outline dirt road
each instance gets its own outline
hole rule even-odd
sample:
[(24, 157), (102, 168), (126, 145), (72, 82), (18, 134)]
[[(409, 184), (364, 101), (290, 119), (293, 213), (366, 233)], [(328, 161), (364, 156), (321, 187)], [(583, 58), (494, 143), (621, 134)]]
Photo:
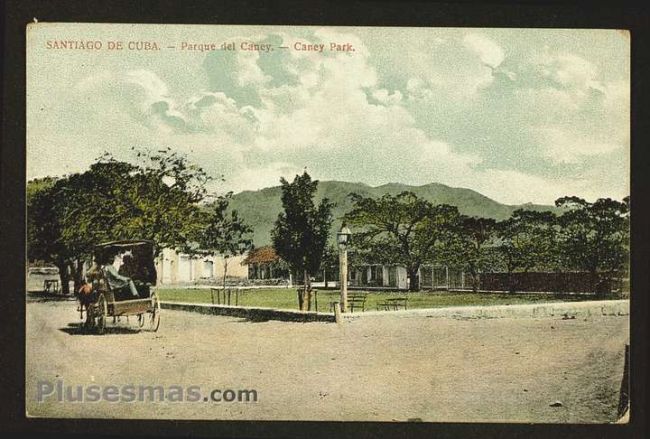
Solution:
[[(334, 420), (470, 422), (615, 422), (623, 364), (623, 349), (629, 333), (627, 316), (564, 320), (551, 318), (462, 320), (424, 317), (402, 319), (391, 316), (353, 320), (342, 324), (322, 323), (253, 322), (231, 317), (210, 316), (176, 311), (164, 311), (159, 332), (138, 331), (132, 319), (130, 327), (124, 322), (104, 336), (81, 334), (74, 301), (27, 303), (27, 408), (30, 416), (62, 417), (295, 420)], [(59, 402), (51, 395), (42, 402), (36, 402), (38, 382), (62, 382), (64, 386), (197, 385), (204, 395), (213, 389), (256, 389), (258, 402)]]

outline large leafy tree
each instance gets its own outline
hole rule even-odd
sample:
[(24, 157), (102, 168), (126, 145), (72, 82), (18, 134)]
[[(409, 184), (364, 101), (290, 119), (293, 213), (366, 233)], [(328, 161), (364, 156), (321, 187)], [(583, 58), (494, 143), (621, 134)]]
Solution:
[[(496, 227), (498, 242), (496, 249), (502, 260), (506, 270), (509, 275), (516, 271), (528, 272), (534, 268), (543, 269), (553, 265), (556, 259), (557, 251), (557, 226), (555, 213), (545, 211), (541, 212), (518, 209), (513, 213), (509, 219), (499, 222)], [(512, 292), (513, 286), (511, 277), (509, 286)]]
[(295, 274), (300, 273), (304, 280), (304, 288), (298, 290), (298, 300), (300, 310), (309, 310), (311, 306), (311, 278), (320, 268), (323, 255), (328, 239), (332, 222), (332, 209), (333, 205), (328, 199), (324, 199), (316, 206), (314, 199), (318, 184), (318, 180), (312, 180), (309, 173), (305, 172), (301, 175), (297, 175), (291, 183), (285, 179), (281, 178), (282, 202), (283, 210), (278, 216), (271, 234), (273, 245), (276, 252), (289, 266), (291, 271)]
[(138, 152), (139, 162), (135, 164), (119, 161), (108, 155), (99, 158), (87, 171), (52, 180), (53, 183), (42, 188), (34, 187), (32, 193), (28, 192), (28, 238), (30, 259), (42, 259), (59, 267), (63, 291), (68, 293), (68, 276), (72, 274), (76, 289), (81, 282), (83, 264), (91, 256), (94, 245), (105, 241), (123, 239), (149, 239), (155, 242), (157, 253), (164, 247), (175, 247), (185, 244), (200, 222), (200, 210), (198, 204), (206, 195), (205, 184), (209, 179), (202, 169), (189, 163), (184, 157), (168, 150), (152, 153)]
[(60, 220), (58, 209), (64, 198), (60, 183), (55, 177), (30, 181), (27, 186), (27, 208), (28, 212), (27, 231), (28, 238), (27, 243), (27, 255), (30, 260), (39, 260), (56, 265), (59, 270), (63, 293), (69, 293), (70, 260), (75, 256), (67, 248), (62, 238), (63, 227)]
[(496, 221), (488, 218), (460, 216), (454, 227), (445, 236), (440, 246), (440, 250), (436, 258), (438, 262), (443, 262), (447, 265), (459, 268), (470, 274), (473, 292), (477, 292), (480, 282), (480, 273), (490, 270), (494, 267), (494, 257), (492, 249), (496, 232)]
[(601, 198), (592, 203), (577, 197), (564, 197), (557, 200), (555, 204), (565, 210), (558, 220), (561, 227), (559, 239), (563, 263), (571, 269), (588, 271), (591, 275), (592, 283), (594, 289), (601, 279), (609, 279), (619, 271), (625, 269), (628, 260), (629, 250), (629, 220), (630, 206), (629, 197), (625, 197), (621, 202), (608, 198)]
[(345, 215), (345, 219), (349, 224), (358, 228), (354, 237), (354, 242), (360, 253), (369, 256), (369, 262), (384, 263), (397, 263), (405, 266), (409, 277), (409, 290), (414, 291), (420, 290), (419, 269), (424, 262), (435, 259), (435, 247), (458, 222), (459, 214), (456, 207), (447, 205), (434, 205), (428, 201), (417, 197), (414, 193), (406, 191), (394, 196), (386, 194), (377, 199), (354, 194), (350, 194), (353, 204), (352, 210)]
[(218, 198), (213, 204), (205, 219), (205, 225), (201, 229), (198, 235), (198, 244), (202, 250), (209, 250), (216, 251), (221, 254), (224, 259), (223, 287), (226, 288), (226, 284), (229, 260), (233, 257), (242, 255), (249, 251), (253, 248), (253, 242), (252, 237), (253, 229), (242, 220), (236, 210), (228, 210), (230, 200), (232, 196), (232, 191)]

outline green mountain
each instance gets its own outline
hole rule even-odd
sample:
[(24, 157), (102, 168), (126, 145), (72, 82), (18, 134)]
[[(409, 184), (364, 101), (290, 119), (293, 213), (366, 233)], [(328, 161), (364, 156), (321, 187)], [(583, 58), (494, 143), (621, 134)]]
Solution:
[[(394, 195), (404, 191), (412, 191), (419, 197), (426, 199), (435, 204), (448, 204), (457, 206), (460, 212), (466, 215), (487, 217), (502, 220), (508, 218), (515, 209), (523, 208), (540, 211), (545, 210), (558, 211), (554, 206), (538, 205), (529, 203), (522, 205), (505, 205), (497, 202), (473, 190), (461, 188), (455, 188), (436, 183), (419, 186), (410, 186), (405, 184), (391, 183), (376, 187), (372, 187), (362, 183), (354, 183), (338, 181), (320, 181), (316, 197), (318, 201), (326, 197), (336, 204), (333, 212), (335, 220), (333, 227), (337, 231), (341, 224), (341, 217), (352, 208), (348, 194), (354, 192), (364, 196), (379, 197), (387, 193)], [(254, 241), (256, 246), (266, 245), (270, 243), (270, 232), (278, 215), (282, 209), (280, 200), (281, 192), (280, 185), (255, 191), (245, 191), (234, 195), (230, 205), (230, 209), (236, 209), (244, 220), (254, 228)]]

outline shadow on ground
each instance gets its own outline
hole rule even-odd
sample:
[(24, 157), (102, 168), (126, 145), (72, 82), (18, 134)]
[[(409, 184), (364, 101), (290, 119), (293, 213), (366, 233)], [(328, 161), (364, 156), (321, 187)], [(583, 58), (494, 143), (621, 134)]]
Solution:
[(144, 331), (143, 329), (131, 327), (119, 326), (111, 326), (110, 322), (103, 334), (98, 334), (97, 329), (88, 329), (81, 321), (76, 323), (69, 323), (67, 327), (59, 328), (59, 330), (69, 335), (99, 335), (103, 336), (110, 335), (138, 334)]
[(29, 302), (40, 302), (63, 301), (75, 301), (76, 297), (71, 294), (68, 295), (52, 293), (40, 291), (28, 291), (26, 295), (26, 300)]

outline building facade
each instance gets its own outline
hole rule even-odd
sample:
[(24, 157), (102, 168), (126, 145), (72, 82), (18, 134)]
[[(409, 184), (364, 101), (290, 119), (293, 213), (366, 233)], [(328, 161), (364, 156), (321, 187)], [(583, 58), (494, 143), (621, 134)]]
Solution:
[[(367, 264), (365, 265), (358, 265), (350, 268), (349, 277), (350, 286), (354, 288), (367, 288), (408, 290), (409, 286), (409, 281), (406, 267), (398, 264), (390, 264), (386, 265), (378, 264)], [(419, 276), (420, 288), (425, 290), (450, 289), (465, 289), (470, 288), (469, 279), (462, 270), (454, 270), (442, 265), (422, 265), (419, 270)]]
[[(204, 255), (197, 255), (193, 256), (179, 252), (173, 249), (165, 248), (156, 260), (157, 281), (158, 285), (167, 285), (201, 283), (216, 283), (222, 281), (225, 268), (225, 260), (223, 256), (218, 254)], [(248, 270), (247, 266), (243, 264), (244, 256), (228, 257), (227, 266), (227, 278), (237, 280), (246, 280), (248, 277)]]
[(263, 246), (250, 251), (243, 261), (243, 264), (247, 266), (247, 271), (248, 279), (261, 281), (268, 280), (286, 280), (290, 281), (291, 277), (288, 269), (271, 246)]

